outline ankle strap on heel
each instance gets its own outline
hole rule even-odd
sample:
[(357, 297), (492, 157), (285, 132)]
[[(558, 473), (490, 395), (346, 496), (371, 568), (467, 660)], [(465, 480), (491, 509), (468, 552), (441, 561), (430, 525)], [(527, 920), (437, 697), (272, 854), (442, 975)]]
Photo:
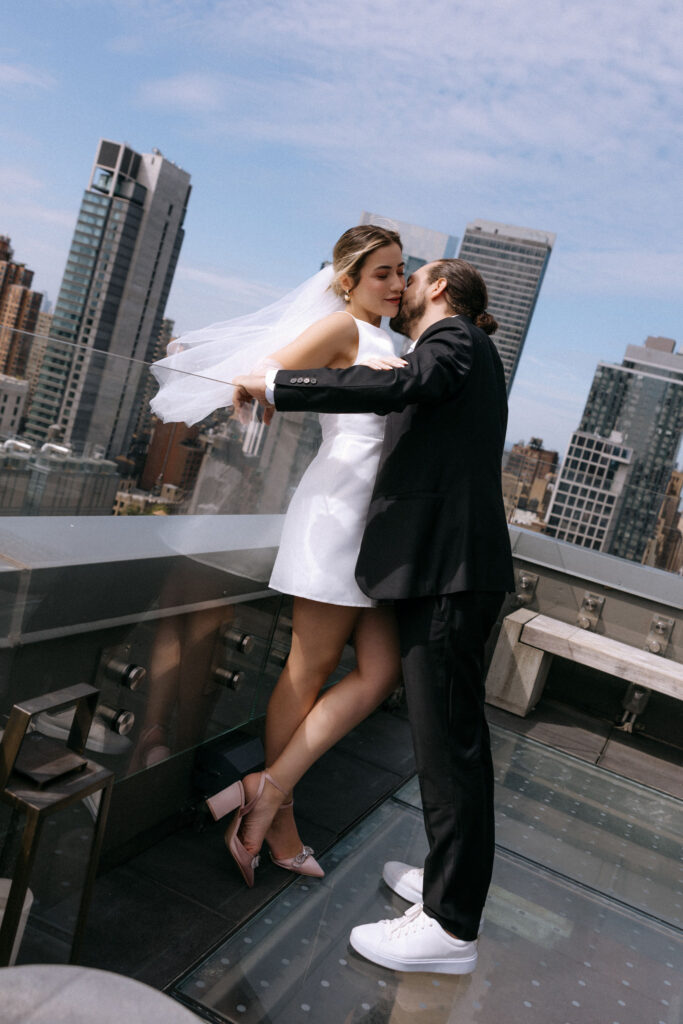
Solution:
[(279, 791), (285, 796), (288, 796), (288, 791), (283, 788), (270, 774), (267, 770), (264, 770), (263, 774), (265, 778), (269, 782)]
[(243, 806), (240, 813), (243, 817), (251, 811), (261, 796), (265, 787), (266, 781), (270, 782), (277, 790), (287, 796), (287, 793), (272, 777), (268, 771), (265, 770), (260, 773), (259, 785), (257, 791), (251, 800)]

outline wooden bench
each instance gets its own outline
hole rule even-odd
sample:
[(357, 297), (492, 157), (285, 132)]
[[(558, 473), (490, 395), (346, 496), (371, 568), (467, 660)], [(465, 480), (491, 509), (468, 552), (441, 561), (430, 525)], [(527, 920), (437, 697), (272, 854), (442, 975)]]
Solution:
[(488, 702), (515, 714), (525, 716), (535, 707), (542, 693), (553, 655), (561, 657), (618, 677), (631, 684), (683, 700), (683, 664), (527, 609), (520, 609), (504, 619), (488, 672), (486, 698)]

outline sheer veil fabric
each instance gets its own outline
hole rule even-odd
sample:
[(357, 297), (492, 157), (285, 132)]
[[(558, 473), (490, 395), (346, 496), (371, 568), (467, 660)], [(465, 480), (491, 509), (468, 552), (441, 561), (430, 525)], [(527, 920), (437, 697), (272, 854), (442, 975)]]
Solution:
[(150, 369), (160, 386), (151, 403), (153, 413), (165, 422), (183, 422), (192, 426), (217, 409), (231, 404), (233, 388), (230, 382), (237, 374), (249, 372), (267, 356), (290, 342), (316, 321), (334, 312), (345, 309), (343, 299), (330, 289), (334, 276), (333, 266), (327, 266), (276, 302), (253, 313), (187, 333), (169, 344), (166, 357), (153, 364)]

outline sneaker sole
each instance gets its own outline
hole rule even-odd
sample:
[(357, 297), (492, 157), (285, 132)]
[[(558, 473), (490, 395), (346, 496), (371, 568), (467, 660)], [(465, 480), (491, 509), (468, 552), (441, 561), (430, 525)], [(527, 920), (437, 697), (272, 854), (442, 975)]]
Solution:
[(471, 973), (476, 969), (478, 953), (458, 960), (450, 958), (441, 959), (405, 960), (370, 949), (352, 936), (349, 943), (355, 951), (367, 959), (379, 965), (392, 970), (406, 973), (410, 972), (437, 973), (456, 975), (462, 975)]

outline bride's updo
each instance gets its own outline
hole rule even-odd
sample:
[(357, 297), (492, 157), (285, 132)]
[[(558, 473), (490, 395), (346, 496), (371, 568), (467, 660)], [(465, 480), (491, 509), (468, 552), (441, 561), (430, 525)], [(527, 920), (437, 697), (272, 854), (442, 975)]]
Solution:
[(361, 225), (347, 230), (336, 242), (333, 252), (334, 279), (330, 287), (338, 296), (343, 296), (346, 290), (339, 284), (339, 278), (345, 274), (352, 278), (354, 288), (360, 279), (360, 272), (365, 261), (372, 252), (386, 245), (396, 244), (402, 249), (401, 239), (397, 232), (374, 225)]

